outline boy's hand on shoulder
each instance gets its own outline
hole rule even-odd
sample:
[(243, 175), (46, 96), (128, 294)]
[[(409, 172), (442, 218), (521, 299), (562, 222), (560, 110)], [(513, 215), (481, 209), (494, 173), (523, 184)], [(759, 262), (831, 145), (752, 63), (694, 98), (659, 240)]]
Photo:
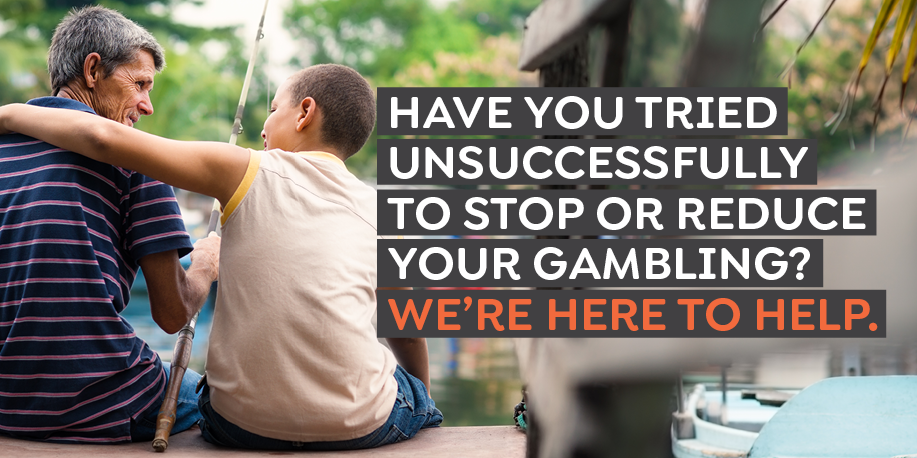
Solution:
[(21, 104), (8, 104), (6, 105), (0, 106), (0, 135), (9, 134), (13, 132), (9, 126), (9, 122), (12, 116), (12, 112), (15, 110), (17, 105), (23, 105)]

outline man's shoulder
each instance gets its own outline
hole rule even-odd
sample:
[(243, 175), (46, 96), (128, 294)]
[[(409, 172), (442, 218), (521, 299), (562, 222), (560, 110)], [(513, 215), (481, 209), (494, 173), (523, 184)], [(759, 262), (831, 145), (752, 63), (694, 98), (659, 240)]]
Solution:
[(69, 98), (52, 96), (46, 96), (32, 99), (27, 102), (27, 104), (51, 108), (57, 108), (74, 110), (96, 114), (92, 108), (81, 102)]
[(127, 178), (133, 175), (131, 171), (103, 163), (26, 135), (14, 133), (12, 134), (0, 135), (0, 161), (5, 169), (12, 171), (18, 170), (35, 172), (57, 170), (68, 165), (81, 168), (109, 178), (119, 175)]
[(24, 147), (32, 147), (32, 149), (44, 147), (52, 147), (49, 144), (31, 137), (22, 134), (14, 133), (9, 134), (0, 135), (0, 150)]
[(158, 184), (162, 189), (159, 194), (168, 193), (158, 197), (173, 196), (171, 188), (132, 171), (100, 162), (31, 137), (19, 134), (0, 135), (0, 190), (18, 189), (24, 192), (47, 196), (59, 196), (64, 200), (85, 202), (95, 197), (104, 199), (109, 207), (118, 208), (126, 197), (140, 187), (151, 188)]

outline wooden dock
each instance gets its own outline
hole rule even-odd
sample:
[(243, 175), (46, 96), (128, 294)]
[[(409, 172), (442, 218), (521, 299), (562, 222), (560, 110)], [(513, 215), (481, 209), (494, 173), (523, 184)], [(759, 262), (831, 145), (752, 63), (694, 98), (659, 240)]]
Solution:
[(247, 451), (221, 448), (205, 442), (196, 428), (171, 437), (169, 449), (164, 454), (155, 454), (149, 442), (122, 445), (58, 444), (20, 440), (0, 435), (0, 456), (6, 458), (64, 456), (71, 458), (94, 457), (157, 457), (167, 458), (252, 457), (287, 455), (303, 455), (311, 457), (353, 457), (402, 458), (406, 456), (422, 456), (426, 458), (453, 457), (457, 456), (481, 458), (523, 458), (525, 454), (525, 434), (512, 426), (478, 426), (474, 427), (451, 427), (423, 429), (411, 440), (374, 449), (337, 452), (297, 452)]

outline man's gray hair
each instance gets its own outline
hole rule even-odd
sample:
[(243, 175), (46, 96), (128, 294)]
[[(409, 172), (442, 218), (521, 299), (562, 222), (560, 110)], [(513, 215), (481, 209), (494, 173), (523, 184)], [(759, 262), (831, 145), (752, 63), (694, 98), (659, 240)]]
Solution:
[(134, 60), (138, 51), (145, 50), (152, 55), (156, 71), (161, 71), (165, 64), (164, 50), (150, 32), (117, 12), (100, 6), (88, 6), (70, 11), (55, 30), (48, 56), (48, 66), (51, 79), (52, 95), (56, 95), (68, 83), (83, 76), (83, 67), (86, 56), (94, 52), (101, 56), (101, 64), (107, 77), (119, 66)]

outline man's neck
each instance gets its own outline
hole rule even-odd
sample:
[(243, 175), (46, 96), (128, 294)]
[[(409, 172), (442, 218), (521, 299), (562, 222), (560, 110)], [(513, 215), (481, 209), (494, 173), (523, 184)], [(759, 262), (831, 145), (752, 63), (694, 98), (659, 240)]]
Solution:
[(86, 91), (81, 91), (68, 87), (61, 88), (56, 96), (59, 97), (66, 98), (78, 101), (85, 104), (91, 108), (95, 109), (92, 104), (90, 99), (86, 93)]

